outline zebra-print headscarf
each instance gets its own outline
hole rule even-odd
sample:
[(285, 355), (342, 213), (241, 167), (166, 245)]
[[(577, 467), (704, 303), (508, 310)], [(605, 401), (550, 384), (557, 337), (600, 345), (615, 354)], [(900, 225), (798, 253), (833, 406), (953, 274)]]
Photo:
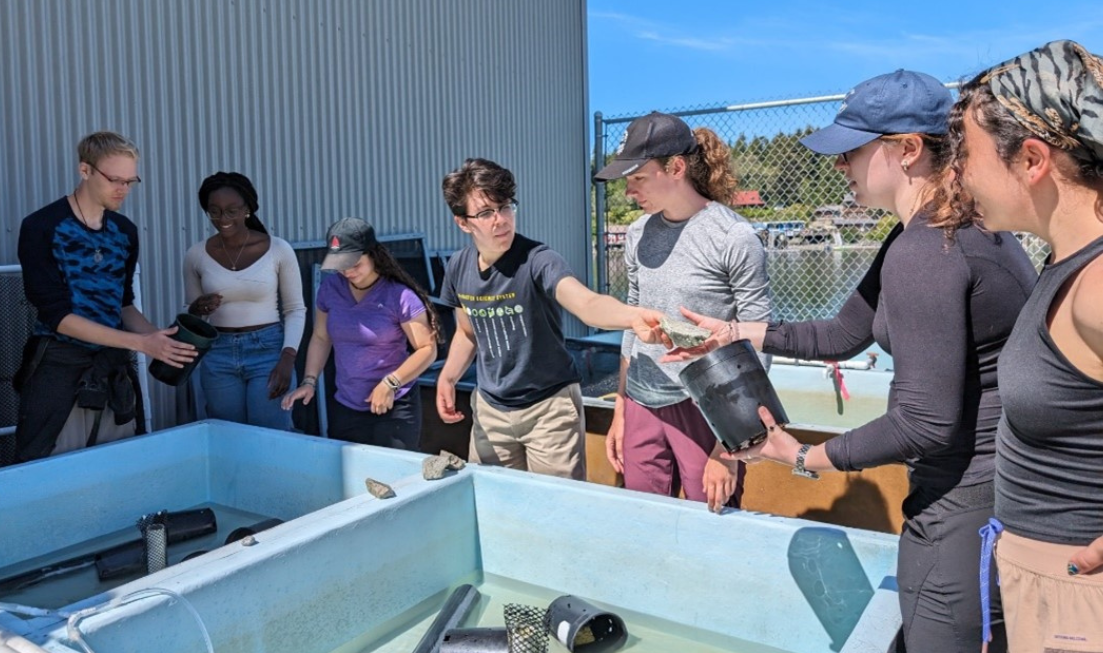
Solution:
[(1000, 104), (1010, 112), (1020, 124), (1043, 140), (1079, 159), (1098, 163), (1103, 161), (1103, 59), (1089, 52), (1077, 42), (1060, 39), (987, 70), (980, 83), (987, 83)]

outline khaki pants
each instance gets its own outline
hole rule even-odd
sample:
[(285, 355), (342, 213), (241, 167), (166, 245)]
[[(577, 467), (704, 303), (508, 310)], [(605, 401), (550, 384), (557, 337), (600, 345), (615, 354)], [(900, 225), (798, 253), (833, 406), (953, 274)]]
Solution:
[(1046, 543), (1014, 535), (1005, 531), (1000, 535), (995, 551), (999, 574), (1010, 653), (1103, 653), (1103, 573), (1069, 576), (1067, 570), (1069, 557), (1083, 547)]
[[(56, 443), (50, 455), (57, 455), (85, 448), (94, 423), (96, 412), (74, 405), (59, 435)], [(104, 408), (97, 439), (97, 444), (103, 444), (134, 436), (136, 431), (136, 421), (132, 420), (122, 425), (115, 425), (115, 413), (109, 408)]]
[(474, 424), (471, 432), (470, 462), (496, 465), (559, 477), (585, 480), (586, 474), (584, 414), (580, 384), (567, 385), (554, 395), (529, 407), (506, 411), (500, 410), (488, 404), (477, 390), (473, 394), (472, 409)]

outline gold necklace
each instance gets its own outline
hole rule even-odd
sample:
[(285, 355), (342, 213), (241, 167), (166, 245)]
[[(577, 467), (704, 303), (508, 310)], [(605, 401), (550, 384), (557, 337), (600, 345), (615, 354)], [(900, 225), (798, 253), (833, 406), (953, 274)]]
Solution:
[[(231, 262), (231, 271), (237, 271), (237, 264), (245, 248), (249, 244), (250, 236), (248, 233), (245, 241), (239, 250), (236, 257)], [(219, 235), (221, 244), (228, 261), (231, 261), (225, 243), (224, 237), (220, 234)]]
[[(90, 231), (95, 232), (91, 227), (83, 215), (83, 212), (78, 198), (75, 191), (72, 196), (78, 212), (78, 216), (83, 225)], [(96, 264), (102, 262), (103, 258), (101, 246), (98, 242), (95, 246), (95, 250), (93, 256), (93, 260)]]

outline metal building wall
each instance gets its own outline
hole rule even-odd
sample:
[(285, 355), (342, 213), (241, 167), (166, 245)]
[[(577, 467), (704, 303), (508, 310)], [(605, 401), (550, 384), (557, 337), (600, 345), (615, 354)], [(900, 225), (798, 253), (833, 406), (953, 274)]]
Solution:
[[(466, 237), (454, 227), (439, 192), (441, 177), (469, 156), (487, 156), (514, 170), (519, 182), (519, 230), (561, 251), (581, 277), (590, 253), (584, 0), (2, 0), (0, 16), (0, 264), (17, 262), (16, 245), (21, 217), (72, 190), (76, 182), (75, 144), (84, 133), (109, 128), (130, 136), (142, 148), (141, 183), (121, 210), (139, 225), (144, 306), (154, 323), (168, 324), (182, 305), (181, 260), (187, 247), (211, 233), (194, 195), (203, 177), (217, 170), (237, 170), (251, 176), (260, 193), (260, 217), (274, 234), (293, 242), (322, 239), (327, 224), (350, 214), (370, 219), (380, 233), (425, 231), (431, 248), (448, 249), (463, 247)], [(155, 426), (173, 424), (172, 395), (154, 382)]]

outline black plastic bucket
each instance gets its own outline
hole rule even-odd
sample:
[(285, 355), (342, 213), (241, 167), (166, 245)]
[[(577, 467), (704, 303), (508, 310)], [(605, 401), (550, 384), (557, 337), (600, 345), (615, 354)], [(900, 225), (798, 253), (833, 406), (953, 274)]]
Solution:
[(173, 339), (195, 346), (198, 355), (189, 363), (180, 368), (173, 367), (156, 359), (149, 367), (150, 374), (156, 379), (171, 386), (177, 386), (183, 384), (187, 380), (202, 358), (212, 345), (219, 335), (217, 329), (200, 318), (186, 313), (177, 314), (174, 326), (178, 327), (177, 332), (171, 336)]
[(570, 651), (590, 653), (604, 653), (618, 649), (627, 641), (627, 630), (623, 621), (618, 615), (603, 610), (575, 596), (567, 595), (558, 598), (548, 607), (548, 623), (551, 634)]
[(765, 406), (779, 424), (787, 424), (788, 418), (759, 358), (748, 340), (740, 340), (715, 350), (686, 366), (679, 375), (688, 392), (698, 406), (718, 439), (729, 452), (746, 449), (764, 440), (766, 436), (766, 428), (760, 419), (757, 410), (760, 405)]

